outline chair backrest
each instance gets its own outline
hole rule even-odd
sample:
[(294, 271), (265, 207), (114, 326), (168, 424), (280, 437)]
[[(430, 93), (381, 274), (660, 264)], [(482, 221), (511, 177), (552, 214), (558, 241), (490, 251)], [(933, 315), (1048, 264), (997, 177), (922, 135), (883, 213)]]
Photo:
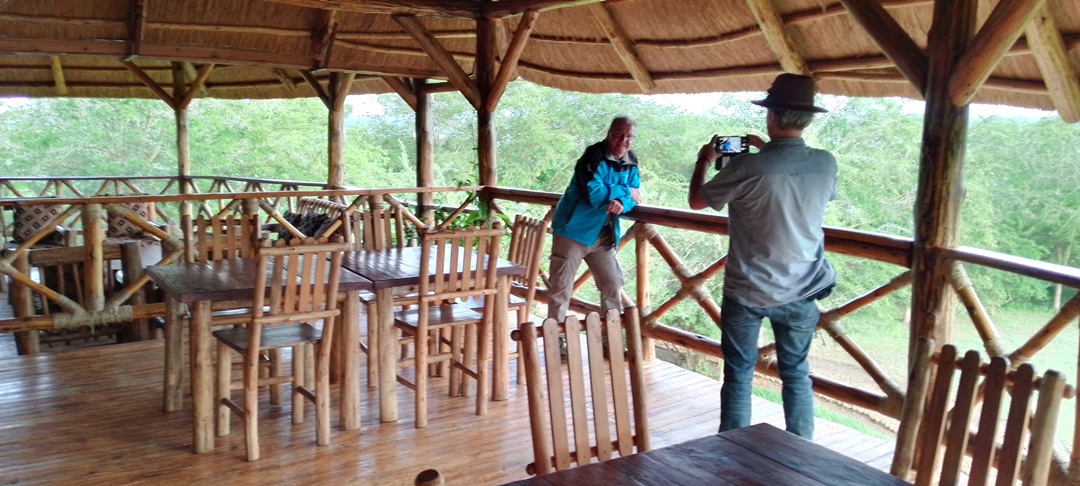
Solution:
[(492, 295), (496, 292), (497, 265), (485, 263), (498, 261), (501, 238), (505, 235), (505, 231), (497, 226), (491, 229), (475, 229), (447, 231), (431, 230), (421, 234), (422, 255), (420, 267), (420, 275), (431, 275), (430, 279), (421, 278), (417, 286), (421, 303), (431, 303), (452, 302), (459, 299)]
[[(1060, 372), (1050, 370), (1037, 378), (1032, 365), (1024, 363), (1010, 373), (1008, 359), (994, 357), (988, 365), (981, 362), (978, 351), (971, 350), (958, 359), (956, 346), (946, 345), (934, 356), (933, 340), (923, 338), (917, 342), (891, 473), (907, 481), (914, 471), (916, 485), (931, 484), (936, 471), (940, 468), (940, 484), (957, 484), (965, 454), (972, 455), (968, 485), (987, 484), (990, 468), (997, 464), (997, 484), (1012, 484), (1021, 479), (1025, 485), (1046, 484), (1051, 470), (1053, 441), (1061, 399), (1073, 397), (1074, 391)], [(1010, 401), (1003, 429), (1001, 415)], [(955, 391), (956, 398), (950, 407), (951, 396)], [(976, 411), (980, 398), (983, 406)]]
[(516, 215), (511, 232), (511, 241), (507, 256), (508, 260), (526, 267), (526, 275), (512, 277), (514, 282), (527, 288), (526, 302), (530, 307), (534, 299), (542, 257), (544, 243), (548, 226), (548, 222), (520, 215)]
[(257, 217), (224, 212), (209, 217), (199, 216), (189, 223), (186, 216), (182, 224), (185, 229), (186, 261), (193, 262), (203, 262), (224, 259), (254, 257), (256, 240), (259, 233), (259, 225)]
[(267, 268), (271, 272), (257, 272), (252, 308), (253, 321), (257, 324), (274, 324), (294, 322), (313, 322), (324, 319), (324, 332), (340, 312), (337, 308), (337, 293), (343, 252), (350, 249), (341, 237), (335, 237), (333, 242), (328, 242), (326, 238), (295, 238), (287, 243), (281, 240), (271, 246), (268, 239), (260, 239), (260, 245), (256, 250), (257, 268)]
[[(644, 384), (640, 330), (636, 312), (632, 309), (626, 312), (625, 327), (617, 311), (610, 309), (602, 321), (598, 313), (589, 313), (584, 323), (571, 315), (562, 325), (553, 319), (546, 319), (539, 329), (533, 322), (524, 322), (512, 337), (520, 342), (525, 366), (530, 422), (535, 461), (526, 468), (530, 474), (542, 474), (592, 462), (594, 457), (601, 461), (609, 460), (616, 450), (620, 457), (650, 449)], [(566, 336), (566, 365), (561, 365), (559, 336)], [(585, 333), (587, 356), (582, 356), (581, 331)], [(566, 409), (565, 395), (569, 390), (570, 410)], [(626, 335), (626, 357), (623, 353), (623, 329)], [(614, 433), (609, 429), (612, 419), (615, 425)], [(538, 347), (538, 339), (544, 352), (542, 357)], [(590, 437), (595, 438), (595, 444), (590, 444)]]
[(363, 214), (363, 248), (367, 250), (380, 250), (415, 246), (419, 242), (415, 225), (405, 216), (403, 207), (396, 205), (387, 206), (380, 195), (372, 195), (367, 197), (367, 207)]

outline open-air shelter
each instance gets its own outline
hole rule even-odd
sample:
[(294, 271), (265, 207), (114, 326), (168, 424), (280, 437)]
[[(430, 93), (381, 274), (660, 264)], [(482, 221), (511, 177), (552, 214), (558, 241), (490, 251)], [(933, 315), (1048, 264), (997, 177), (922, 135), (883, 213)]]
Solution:
[[(962, 269), (964, 265), (981, 265), (1073, 288), (1080, 288), (1080, 270), (960, 246), (959, 228), (969, 104), (986, 103), (1055, 110), (1066, 123), (1080, 121), (1080, 4), (1065, 0), (607, 0), (415, 0), (398, 2), (357, 0), (246, 0), (214, 1), (92, 0), (83, 2), (0, 0), (0, 97), (151, 98), (167, 103), (176, 114), (178, 156), (176, 176), (142, 200), (178, 204), (187, 216), (214, 201), (287, 199), (302, 196), (332, 198), (355, 211), (370, 197), (415, 193), (419, 219), (428, 216), (433, 188), (430, 109), (432, 93), (458, 92), (476, 109), (480, 195), (488, 200), (552, 206), (559, 195), (498, 186), (496, 108), (507, 84), (519, 78), (553, 88), (594, 93), (651, 94), (765, 90), (776, 75), (784, 72), (814, 75), (821, 93), (865, 97), (901, 96), (926, 100), (913, 239), (829, 228), (826, 250), (897, 265), (897, 277), (859, 298), (824, 313), (821, 326), (851, 354), (879, 387), (871, 391), (814, 375), (816, 392), (889, 416), (899, 417), (904, 390), (875, 364), (839, 327), (840, 318), (905, 285), (912, 285), (911, 341), (926, 336), (947, 344), (958, 299), (968, 310), (989, 354), (1024, 361), (1044, 347), (1080, 314), (1080, 301), (1073, 297), (1049, 322), (1038, 324), (1018, 349), (1005, 349)], [(318, 96), (328, 107), (328, 180), (305, 187), (295, 183), (200, 176), (188, 153), (187, 105), (195, 98), (257, 99)], [(675, 304), (690, 297), (718, 321), (719, 306), (702, 284), (722, 271), (724, 259), (694, 274), (655, 230), (656, 225), (725, 235), (726, 217), (644, 205), (629, 215), (634, 224), (623, 243), (636, 242), (638, 294), (631, 297), (648, 336), (719, 357), (719, 343), (664, 324), (661, 317)], [(343, 187), (343, 103), (349, 94), (396, 92), (416, 112), (417, 188), (385, 191)], [(89, 304), (64, 308), (73, 317), (21, 317), (0, 322), (2, 331), (21, 331), (158, 316), (160, 306), (102, 299)], [(81, 207), (83, 228), (92, 228), (103, 207), (129, 201), (129, 196), (96, 196), (58, 191), (72, 181), (39, 179), (62, 196), (51, 202)], [(656, 306), (648, 287), (650, 246), (668, 263), (683, 289)], [(198, 180), (244, 181), (242, 194), (199, 189)], [(12, 191), (31, 180), (0, 179)], [(1061, 469), (1075, 470), (1076, 454), (1059, 462)], [(12, 277), (19, 272), (5, 259), (0, 271)], [(42, 194), (9, 193), (7, 202)], [(93, 249), (95, 234), (89, 230), (86, 245)], [(88, 258), (101, 259), (101, 251), (87, 250)], [(595, 307), (578, 300), (578, 310)], [(765, 360), (760, 371), (774, 374)]]

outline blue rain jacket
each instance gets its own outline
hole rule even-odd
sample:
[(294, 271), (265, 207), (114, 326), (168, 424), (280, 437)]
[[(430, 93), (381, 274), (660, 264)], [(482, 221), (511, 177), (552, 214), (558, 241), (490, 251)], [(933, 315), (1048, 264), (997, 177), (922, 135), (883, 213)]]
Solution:
[(619, 216), (606, 214), (609, 201), (618, 200), (623, 206), (623, 213), (630, 212), (637, 204), (630, 198), (630, 188), (640, 188), (640, 180), (636, 156), (632, 151), (628, 151), (624, 161), (613, 160), (608, 153), (605, 140), (588, 147), (577, 161), (572, 179), (556, 206), (552, 224), (553, 233), (591, 247), (610, 218), (614, 232), (614, 240), (618, 241), (621, 235)]

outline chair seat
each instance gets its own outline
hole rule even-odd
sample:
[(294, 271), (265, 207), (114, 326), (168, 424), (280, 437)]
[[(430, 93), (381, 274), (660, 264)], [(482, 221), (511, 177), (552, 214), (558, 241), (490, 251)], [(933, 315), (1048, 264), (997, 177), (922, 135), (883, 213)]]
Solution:
[[(394, 290), (394, 300), (403, 298), (410, 299), (414, 299), (417, 295), (415, 287), (409, 287), (400, 289), (396, 288)], [(375, 292), (365, 291), (360, 291), (359, 297), (362, 304), (367, 304), (376, 302), (377, 298)]]
[[(317, 342), (321, 336), (321, 330), (305, 323), (291, 325), (267, 326), (263, 328), (260, 349), (269, 349), (292, 346), (300, 343)], [(249, 331), (247, 327), (221, 329), (213, 331), (213, 336), (231, 348), (241, 353), (245, 353), (248, 349)]]
[[(475, 310), (479, 310), (484, 308), (485, 304), (484, 296), (473, 296), (466, 300), (458, 302), (469, 308)], [(508, 305), (508, 309), (514, 309), (525, 305), (527, 301), (523, 298), (513, 294), (509, 294)]]
[[(433, 306), (429, 307), (427, 315), (429, 328), (435, 328), (444, 327), (451, 324), (458, 324), (481, 321), (483, 316), (466, 306), (457, 303), (448, 305)], [(395, 325), (401, 328), (415, 332), (419, 318), (419, 307), (401, 311), (395, 312)]]

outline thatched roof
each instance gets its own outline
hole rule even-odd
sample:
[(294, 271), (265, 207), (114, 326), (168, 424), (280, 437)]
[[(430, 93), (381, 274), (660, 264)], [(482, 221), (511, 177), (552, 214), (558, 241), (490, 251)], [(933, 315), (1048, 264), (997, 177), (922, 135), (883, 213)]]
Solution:
[[(407, 78), (452, 79), (438, 57), (455, 60), (462, 74), (474, 72), (479, 23), (493, 22), (495, 57), (505, 57), (527, 9), (539, 10), (518, 61), (516, 74), (529, 81), (565, 90), (651, 94), (765, 90), (776, 73), (803, 71), (817, 76), (822, 93), (855, 96), (922, 96), (910, 79), (926, 72), (928, 38), (935, 4), (930, 0), (532, 0), (411, 0), (407, 1), (339, 0), (0, 0), (0, 96), (157, 97), (137, 75), (138, 70), (169, 91), (173, 82), (171, 60), (188, 83), (196, 79), (203, 64), (215, 63), (197, 97), (242, 98), (309, 97), (314, 93), (303, 77), (314, 69), (315, 78), (325, 80), (327, 71), (358, 72), (351, 93), (393, 92), (392, 84)], [(1080, 2), (1073, 0), (1010, 0), (993, 16), (998, 0), (979, 0), (978, 18), (985, 37), (975, 39), (971, 65), (977, 66), (996, 45), (1004, 55), (971, 101), (1060, 110), (1068, 121), (1080, 116), (1077, 68), (1080, 62)], [(125, 57), (139, 69), (124, 66)]]

